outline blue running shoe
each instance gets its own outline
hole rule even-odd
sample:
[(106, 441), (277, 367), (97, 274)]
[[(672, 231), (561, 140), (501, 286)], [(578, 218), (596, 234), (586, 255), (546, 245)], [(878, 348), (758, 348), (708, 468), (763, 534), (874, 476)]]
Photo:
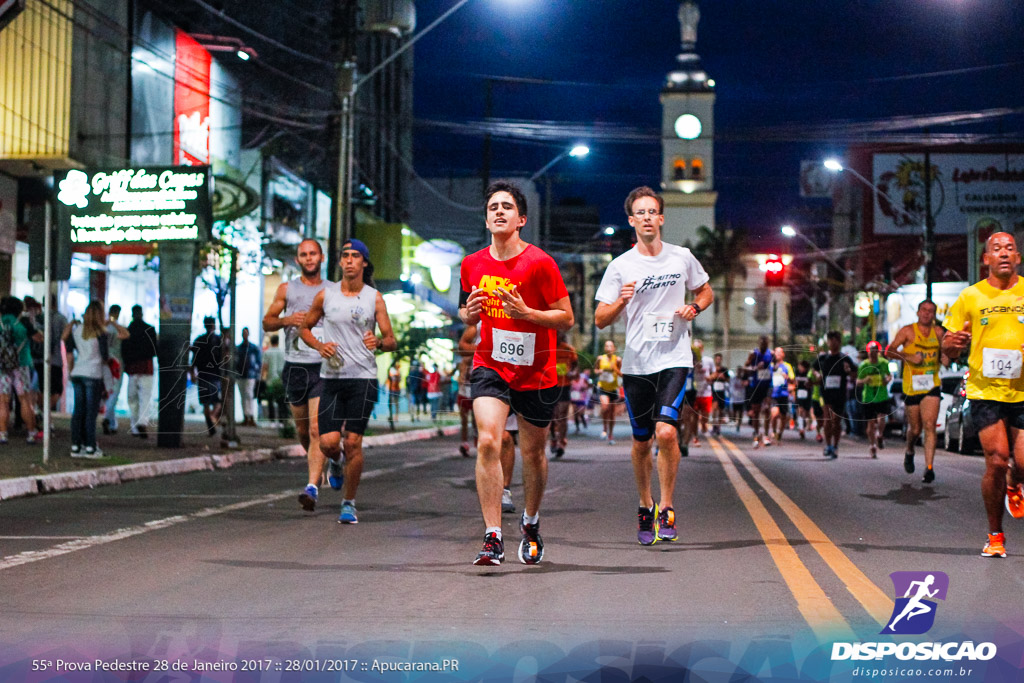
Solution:
[(328, 480), (330, 487), (334, 490), (341, 490), (344, 482), (344, 468), (340, 457), (336, 460), (328, 458)]
[(298, 499), (301, 506), (304, 510), (311, 512), (315, 510), (316, 505), (318, 498), (318, 490), (315, 485), (309, 484), (299, 496)]
[(656, 511), (657, 505), (654, 510), (641, 507), (638, 508), (638, 540), (640, 544), (645, 546), (652, 545), (657, 542), (657, 520)]
[(670, 507), (658, 510), (657, 518), (658, 522), (657, 527), (657, 537), (659, 541), (673, 542), (677, 540), (677, 532), (675, 526), (674, 508)]
[(341, 511), (338, 522), (344, 524), (357, 524), (358, 522), (357, 513), (355, 505), (351, 503), (343, 503), (341, 507)]

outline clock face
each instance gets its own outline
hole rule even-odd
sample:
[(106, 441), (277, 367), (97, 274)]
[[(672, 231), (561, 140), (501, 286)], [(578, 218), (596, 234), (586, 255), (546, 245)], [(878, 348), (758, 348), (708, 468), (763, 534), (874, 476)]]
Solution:
[(694, 114), (683, 114), (677, 118), (674, 124), (674, 129), (678, 137), (688, 140), (692, 140), (698, 138), (702, 131), (702, 126), (700, 121)]

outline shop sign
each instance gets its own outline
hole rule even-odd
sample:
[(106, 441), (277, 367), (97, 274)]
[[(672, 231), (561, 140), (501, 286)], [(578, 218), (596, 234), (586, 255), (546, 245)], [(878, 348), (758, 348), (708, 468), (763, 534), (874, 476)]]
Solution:
[(183, 30), (176, 29), (176, 54), (175, 65), (173, 158), (177, 163), (185, 165), (202, 165), (210, 163), (210, 106), (211, 54)]
[(55, 173), (59, 229), (70, 231), (72, 243), (117, 245), (115, 244), (166, 241), (203, 240), (207, 238), (212, 220), (211, 216), (209, 167), (155, 167), (94, 171), (69, 170)]

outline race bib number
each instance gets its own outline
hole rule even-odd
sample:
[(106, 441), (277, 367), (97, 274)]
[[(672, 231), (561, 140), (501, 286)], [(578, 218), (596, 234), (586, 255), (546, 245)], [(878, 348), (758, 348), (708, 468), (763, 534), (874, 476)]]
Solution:
[(493, 345), (491, 356), (493, 360), (513, 365), (527, 366), (533, 364), (536, 337), (535, 333), (518, 332), (496, 329), (492, 330), (492, 341)]
[(599, 374), (599, 382), (607, 385), (615, 383), (615, 376), (613, 372), (608, 371), (604, 371)]
[(1012, 350), (983, 348), (983, 354), (982, 373), (984, 377), (991, 379), (1017, 379), (1021, 377), (1022, 353), (1018, 350)]
[(658, 314), (649, 312), (644, 314), (644, 328), (643, 340), (649, 342), (661, 342), (671, 340), (676, 323), (674, 314)]
[(911, 384), (913, 392), (927, 392), (934, 388), (935, 384), (933, 373), (924, 373), (926, 374), (912, 375), (911, 378)]
[(776, 373), (772, 375), (772, 379), (773, 387), (780, 387), (785, 386), (787, 378), (785, 374), (780, 373)]
[(807, 399), (808, 397), (808, 391), (805, 389), (798, 389), (797, 392), (797, 399), (800, 400)]
[(768, 381), (771, 377), (771, 369), (766, 368), (756, 370), (756, 377), (758, 381)]
[[(295, 340), (295, 350), (300, 351), (311, 351), (315, 353), (319, 353), (314, 348), (306, 344), (299, 335), (296, 335)], [(317, 342), (322, 343), (324, 342), (323, 325), (317, 325), (310, 330)]]
[(570, 397), (571, 401), (575, 402), (579, 402), (583, 400), (583, 396), (581, 391), (577, 390), (570, 390)]
[(720, 393), (725, 391), (726, 387), (724, 382), (717, 381), (713, 383), (713, 391)]
[(843, 377), (840, 375), (831, 375), (824, 378), (824, 383), (825, 389), (837, 390), (842, 387), (842, 381)]

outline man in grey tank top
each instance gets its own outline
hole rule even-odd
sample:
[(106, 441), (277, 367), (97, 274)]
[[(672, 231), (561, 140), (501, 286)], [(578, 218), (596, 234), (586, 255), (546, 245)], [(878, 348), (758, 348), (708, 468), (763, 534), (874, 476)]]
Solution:
[[(300, 328), (301, 339), (323, 358), (319, 374), (323, 379), (323, 389), (317, 418), (320, 434), (320, 450), (331, 461), (339, 463), (344, 453), (344, 489), (339, 523), (354, 524), (358, 522), (355, 499), (363, 467), (362, 437), (379, 394), (375, 351), (394, 351), (397, 346), (383, 297), (373, 286), (373, 268), (366, 245), (355, 238), (342, 244), (340, 265), (343, 275), (341, 284), (330, 284), (316, 296)], [(322, 323), (324, 335), (318, 339), (314, 331)], [(375, 328), (379, 328), (381, 336), (375, 336)]]
[[(295, 261), (301, 271), (300, 277), (280, 285), (263, 320), (263, 327), (266, 332), (285, 330), (285, 362), (281, 377), (300, 443), (307, 452), (308, 472), (308, 483), (299, 497), (300, 506), (309, 511), (315, 510), (318, 488), (322, 481), (325, 460), (319, 446), (319, 431), (317, 427), (317, 415), (322, 386), (320, 375), (321, 356), (299, 338), (299, 328), (315, 297), (329, 282), (321, 278), (321, 268), (324, 258), (322, 247), (316, 240), (308, 239), (299, 243)], [(329, 474), (329, 484), (336, 489), (340, 489), (342, 476), (340, 463), (332, 463)], [(313, 329), (314, 336), (323, 339), (323, 329), (319, 326)]]

